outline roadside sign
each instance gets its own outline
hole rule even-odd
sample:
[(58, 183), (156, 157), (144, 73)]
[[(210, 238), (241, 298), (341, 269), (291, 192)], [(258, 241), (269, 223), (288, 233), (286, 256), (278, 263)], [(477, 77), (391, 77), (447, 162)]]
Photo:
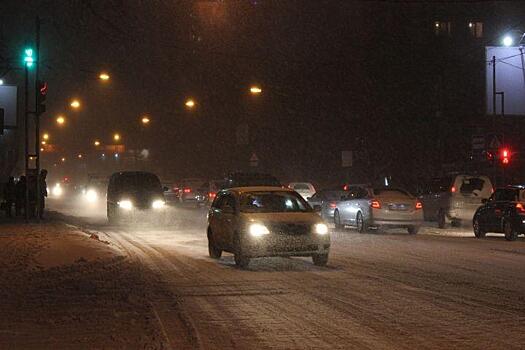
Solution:
[(488, 145), (488, 149), (498, 149), (501, 147), (502, 143), (500, 141), (500, 137), (499, 139), (498, 135), (492, 135), (492, 137), (491, 137)]
[(342, 162), (342, 167), (351, 167), (353, 164), (353, 151), (343, 151), (341, 152)]
[(473, 135), (472, 138), (472, 149), (475, 150), (481, 150), (485, 149), (486, 140), (484, 135)]

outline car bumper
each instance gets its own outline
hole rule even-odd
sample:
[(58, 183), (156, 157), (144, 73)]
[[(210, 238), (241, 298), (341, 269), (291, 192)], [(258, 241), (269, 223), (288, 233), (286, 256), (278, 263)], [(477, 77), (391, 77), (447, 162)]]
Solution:
[(422, 226), (424, 222), (423, 220), (404, 220), (384, 219), (372, 219), (369, 224), (371, 226), (380, 226), (399, 227), (418, 226)]
[(466, 209), (458, 208), (454, 208), (456, 209), (451, 209), (445, 214), (447, 214), (447, 218), (451, 220), (459, 220), (472, 221), (475, 213), (477, 209), (469, 209), (471, 208)]
[(245, 254), (251, 257), (280, 256), (311, 256), (321, 254), (328, 254), (330, 247), (330, 235), (322, 236), (307, 235), (295, 236), (282, 235), (282, 236), (271, 235), (267, 237), (254, 238), (247, 235), (247, 238), (244, 240), (242, 249)]

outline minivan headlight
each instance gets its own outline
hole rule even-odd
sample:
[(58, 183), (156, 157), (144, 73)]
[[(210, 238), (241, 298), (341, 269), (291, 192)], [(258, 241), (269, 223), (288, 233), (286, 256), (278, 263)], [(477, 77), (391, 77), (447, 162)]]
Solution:
[(165, 203), (163, 200), (154, 200), (152, 204), (152, 208), (155, 209), (160, 209), (164, 207)]
[(270, 233), (268, 229), (265, 225), (258, 223), (251, 223), (249, 227), (249, 232), (251, 236), (256, 237), (260, 237), (264, 235), (266, 235)]
[(328, 229), (327, 225), (322, 223), (319, 223), (314, 225), (314, 232), (317, 234), (321, 235), (325, 235), (328, 233)]
[(118, 204), (120, 208), (128, 210), (132, 209), (133, 206), (131, 201), (129, 200), (121, 200), (123, 201), (119, 201)]

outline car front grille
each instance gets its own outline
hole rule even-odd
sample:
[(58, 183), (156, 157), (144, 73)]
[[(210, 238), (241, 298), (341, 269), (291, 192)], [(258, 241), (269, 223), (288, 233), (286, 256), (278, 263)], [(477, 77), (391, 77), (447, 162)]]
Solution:
[(273, 232), (280, 235), (304, 235), (308, 234), (310, 230), (310, 226), (305, 224), (274, 224), (276, 225), (272, 225), (271, 230)]

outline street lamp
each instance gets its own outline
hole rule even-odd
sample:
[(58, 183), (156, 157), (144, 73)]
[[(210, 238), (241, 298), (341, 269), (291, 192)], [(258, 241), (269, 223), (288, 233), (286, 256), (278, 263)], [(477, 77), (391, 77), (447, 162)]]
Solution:
[(42, 137), (44, 141), (45, 140), (48, 140), (49, 138), (49, 134), (48, 133), (44, 133)]
[(187, 99), (185, 103), (185, 106), (190, 109), (194, 108), (195, 104), (195, 101), (194, 100), (190, 98), (191, 99)]
[(61, 126), (62, 125), (65, 123), (65, 118), (62, 116), (58, 116), (56, 119), (57, 124)]
[(99, 142), (101, 141), (96, 140), (94, 142), (94, 146), (98, 147), (98, 145), (99, 147), (101, 143)]
[(510, 30), (502, 39), (502, 45), (509, 47), (515, 45), (515, 41), (517, 41), (517, 46), (522, 46), (523, 44), (522, 43), (525, 37), (525, 33), (519, 30)]
[(114, 142), (115, 141), (120, 141), (121, 137), (120, 134), (116, 133), (113, 135)]
[(75, 99), (71, 101), (70, 106), (75, 109), (78, 109), (80, 106), (81, 105), (79, 100)]
[(83, 155), (82, 157), (82, 154), (78, 154), (77, 157), (80, 159), (82, 159)]
[(99, 79), (104, 82), (107, 82), (110, 78), (109, 74), (108, 74), (104, 72), (99, 75)]
[(141, 118), (141, 122), (144, 126), (145, 125), (149, 124), (151, 120), (150, 119), (148, 116), (144, 116)]
[(250, 87), (250, 93), (253, 95), (257, 95), (261, 93), (262, 93), (262, 91), (261, 87), (254, 85)]
[(0, 85), (3, 85), (4, 83), (3, 79), (0, 79)]
[(64, 158), (63, 156), (61, 159), (62, 162), (65, 162), (66, 160), (65, 156)]
[(46, 141), (41, 141), (42, 146), (43, 145), (46, 145)]
[(507, 47), (512, 46), (514, 41), (512, 37), (510, 35), (506, 35), (503, 39), (502, 41), (503, 45)]

